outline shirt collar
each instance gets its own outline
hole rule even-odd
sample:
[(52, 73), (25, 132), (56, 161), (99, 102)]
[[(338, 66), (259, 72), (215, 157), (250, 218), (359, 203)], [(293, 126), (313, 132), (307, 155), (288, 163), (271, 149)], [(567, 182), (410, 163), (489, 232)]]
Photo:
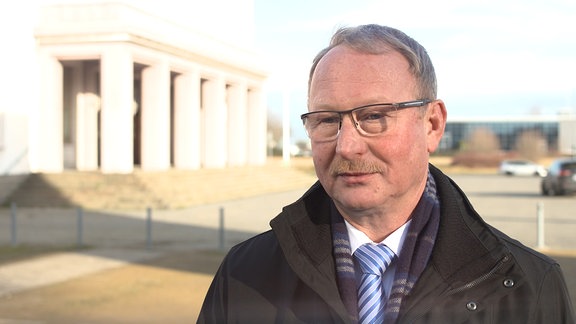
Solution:
[(381, 242), (374, 242), (370, 240), (366, 234), (356, 228), (348, 222), (344, 220), (347, 230), (350, 243), (351, 250), (352, 256), (357, 248), (363, 244), (368, 243), (383, 243), (389, 248), (398, 256), (406, 237), (408, 225), (411, 223), (411, 219), (404, 224), (393, 232)]

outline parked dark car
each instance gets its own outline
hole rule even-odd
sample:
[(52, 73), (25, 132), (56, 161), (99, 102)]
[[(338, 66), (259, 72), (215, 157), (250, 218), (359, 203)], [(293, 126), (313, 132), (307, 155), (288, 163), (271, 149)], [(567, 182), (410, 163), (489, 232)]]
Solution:
[(541, 179), (541, 190), (543, 195), (562, 195), (576, 192), (576, 159), (560, 159), (554, 161), (551, 165), (546, 176)]

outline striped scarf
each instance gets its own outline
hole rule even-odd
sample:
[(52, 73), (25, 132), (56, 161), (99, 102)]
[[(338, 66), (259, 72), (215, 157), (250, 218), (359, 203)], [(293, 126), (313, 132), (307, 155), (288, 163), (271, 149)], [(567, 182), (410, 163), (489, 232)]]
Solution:
[[(424, 192), (411, 216), (412, 220), (407, 230), (407, 235), (397, 260), (395, 277), (389, 298), (385, 308), (385, 316), (384, 323), (395, 323), (398, 317), (403, 298), (408, 295), (427, 265), (435, 241), (440, 219), (440, 206), (436, 191), (436, 185), (432, 176), (429, 172)], [(341, 298), (349, 314), (354, 320), (358, 321), (357, 294), (356, 279), (350, 244), (346, 226), (342, 217), (332, 202), (331, 215), (333, 247), (337, 277), (337, 282)]]

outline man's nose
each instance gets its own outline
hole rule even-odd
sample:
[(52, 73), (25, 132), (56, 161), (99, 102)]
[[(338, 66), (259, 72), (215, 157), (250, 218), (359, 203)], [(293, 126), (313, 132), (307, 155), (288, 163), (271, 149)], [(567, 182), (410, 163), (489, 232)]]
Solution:
[(336, 152), (345, 158), (351, 158), (355, 155), (363, 153), (365, 149), (365, 144), (362, 136), (357, 129), (353, 120), (350, 115), (346, 115), (342, 117), (341, 125), (337, 139)]

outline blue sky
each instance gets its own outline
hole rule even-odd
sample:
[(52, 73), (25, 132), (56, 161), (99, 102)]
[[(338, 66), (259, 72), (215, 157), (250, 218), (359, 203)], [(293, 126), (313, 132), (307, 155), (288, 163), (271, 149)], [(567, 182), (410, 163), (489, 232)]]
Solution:
[(418, 1), (359, 0), (354, 2), (337, 0), (325, 1), (301, 0), (283, 1), (255, 0), (256, 46), (267, 57), (270, 73), (268, 101), (271, 113), (281, 115), (282, 95), (288, 93), (295, 137), (301, 136), (298, 115), (306, 111), (306, 83), (311, 60), (319, 50), (326, 46), (333, 31), (340, 26), (374, 23), (384, 24), (401, 29), (426, 47), (435, 65), (439, 86), (439, 97), (445, 101), (450, 117), (489, 116), (512, 116), (532, 114), (555, 114), (562, 110), (576, 111), (576, 0), (492, 0), (462, 1), (452, 0)]

